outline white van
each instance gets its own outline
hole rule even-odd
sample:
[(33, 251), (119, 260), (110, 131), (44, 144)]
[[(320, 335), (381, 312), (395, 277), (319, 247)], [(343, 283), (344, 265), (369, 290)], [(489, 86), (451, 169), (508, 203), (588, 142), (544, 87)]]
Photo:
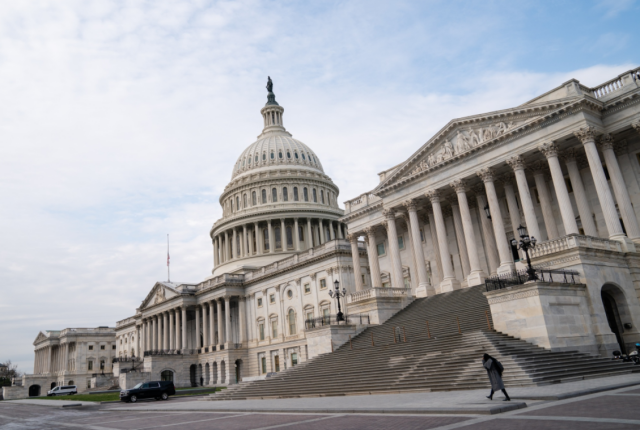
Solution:
[(58, 386), (47, 392), (47, 396), (68, 395), (78, 394), (77, 393), (77, 386), (73, 385), (69, 385), (67, 386)]

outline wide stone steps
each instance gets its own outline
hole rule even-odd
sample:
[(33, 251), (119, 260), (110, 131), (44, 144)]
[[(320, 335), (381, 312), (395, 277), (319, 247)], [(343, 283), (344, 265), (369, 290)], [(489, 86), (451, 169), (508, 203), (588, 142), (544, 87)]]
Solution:
[[(414, 301), (383, 324), (369, 327), (332, 353), (322, 355), (270, 378), (220, 392), (210, 396), (210, 400), (261, 398), (278, 398), (395, 392), (426, 391), (484, 388), (489, 386), (487, 375), (481, 364), (482, 353), (488, 353), (499, 359), (505, 367), (503, 378), (507, 386), (543, 385), (563, 381), (622, 374), (640, 370), (629, 365), (576, 352), (552, 352), (504, 334), (488, 329), (492, 323), (486, 298), (482, 295), (483, 287), (473, 287)], [(372, 335), (376, 345), (370, 344)], [(425, 321), (429, 321), (428, 332)]]

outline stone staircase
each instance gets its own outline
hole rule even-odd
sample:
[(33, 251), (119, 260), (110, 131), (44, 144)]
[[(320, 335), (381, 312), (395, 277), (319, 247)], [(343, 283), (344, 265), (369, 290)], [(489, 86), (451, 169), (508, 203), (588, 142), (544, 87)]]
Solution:
[(435, 391), (484, 388), (489, 388), (487, 375), (481, 364), (482, 354), (486, 352), (498, 358), (506, 368), (503, 377), (506, 387), (548, 384), (629, 373), (640, 370), (628, 364), (575, 352), (552, 352), (515, 338), (489, 329), (491, 321), (488, 303), (482, 294), (485, 286), (477, 286), (416, 300), (383, 324), (370, 327), (332, 353), (321, 355), (270, 378), (236, 386), (210, 396), (208, 400), (230, 400), (264, 398), (279, 398), (373, 394), (419, 391)]

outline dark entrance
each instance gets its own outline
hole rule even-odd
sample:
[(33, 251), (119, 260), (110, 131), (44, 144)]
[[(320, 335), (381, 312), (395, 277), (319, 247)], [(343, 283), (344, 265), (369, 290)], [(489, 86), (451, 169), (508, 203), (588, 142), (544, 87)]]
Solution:
[(52, 382), (50, 388), (51, 389), (55, 388), (57, 384), (56, 382)]
[(196, 376), (196, 372), (197, 366), (194, 364), (193, 363), (190, 367), (190, 382), (192, 387), (196, 387), (197, 385)]
[(619, 309), (615, 299), (611, 293), (605, 290), (606, 286), (602, 289), (601, 295), (606, 314), (607, 320), (611, 330), (615, 335), (618, 343), (623, 354), (626, 354), (626, 350), (622, 335), (624, 329), (621, 321)]
[(243, 360), (240, 359), (236, 360), (235, 365), (236, 383), (238, 383), (242, 381), (242, 361)]
[(166, 370), (162, 372), (161, 373), (161, 381), (173, 381), (173, 372), (170, 370)]
[(41, 388), (39, 385), (33, 385), (29, 387), (28, 393), (29, 397), (35, 397), (40, 396), (40, 392)]

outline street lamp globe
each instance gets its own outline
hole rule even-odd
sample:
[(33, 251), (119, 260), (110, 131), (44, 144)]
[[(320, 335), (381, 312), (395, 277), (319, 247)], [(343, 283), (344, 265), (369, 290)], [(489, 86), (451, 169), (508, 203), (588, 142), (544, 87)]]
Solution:
[(527, 231), (526, 228), (521, 225), (517, 228), (519, 236), (524, 239), (527, 235)]

